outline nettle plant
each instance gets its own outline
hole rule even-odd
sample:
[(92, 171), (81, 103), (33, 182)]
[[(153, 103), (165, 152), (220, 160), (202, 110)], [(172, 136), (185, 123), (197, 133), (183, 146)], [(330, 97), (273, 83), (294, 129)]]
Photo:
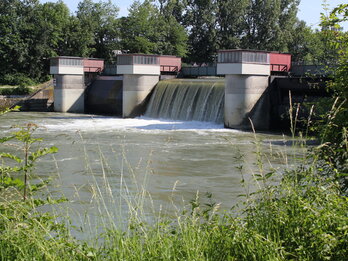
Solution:
[[(11, 146), (17, 147), (19, 153), (0, 152), (0, 191), (10, 187), (14, 187), (20, 190), (23, 190), (23, 200), (26, 200), (30, 192), (35, 191), (44, 186), (48, 182), (44, 181), (35, 185), (31, 185), (28, 181), (34, 168), (35, 163), (42, 157), (48, 154), (56, 153), (59, 150), (54, 146), (47, 148), (40, 148), (32, 150), (33, 145), (42, 142), (43, 138), (37, 138), (33, 137), (33, 133), (40, 127), (38, 125), (31, 123), (27, 123), (22, 126), (13, 126), (14, 131), (8, 136), (0, 138), (0, 144), (14, 142)], [(10, 111), (9, 109), (0, 113), (0, 115)], [(22, 174), (22, 178), (18, 178), (18, 174)]]

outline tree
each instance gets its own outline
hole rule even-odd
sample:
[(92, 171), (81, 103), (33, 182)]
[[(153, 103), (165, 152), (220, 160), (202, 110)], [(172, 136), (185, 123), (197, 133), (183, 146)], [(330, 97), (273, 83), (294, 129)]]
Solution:
[[(118, 12), (118, 8), (109, 1), (107, 2), (102, 2), (95, 3), (91, 0), (84, 0), (78, 4), (78, 9), (76, 13), (77, 21), (71, 21), (75, 24), (79, 27), (75, 30), (75, 34), (83, 36), (83, 41), (82, 45), (83, 47), (80, 51), (84, 56), (101, 57), (107, 60), (111, 60), (113, 56), (113, 50), (120, 48), (119, 40), (120, 36), (119, 29), (119, 22), (117, 18)], [(75, 37), (74, 32), (70, 36)], [(72, 39), (76, 40), (78, 39), (74, 38)]]
[(325, 49), (323, 41), (322, 33), (318, 30), (313, 31), (310, 27), (308, 27), (304, 21), (297, 21), (294, 27), (294, 29), (289, 39), (288, 52), (292, 54), (292, 61), (297, 63), (312, 64), (322, 64)]
[(185, 14), (184, 23), (186, 27), (189, 31), (189, 44), (190, 62), (209, 62), (213, 61), (217, 50), (217, 21), (216, 17), (217, 11), (217, 4), (216, 0), (188, 0)]
[(246, 26), (245, 22), (246, 8), (248, 7), (249, 1), (247, 0), (217, 0), (218, 10), (217, 17), (218, 29), (217, 36), (219, 49), (235, 49), (241, 47), (241, 42), (243, 35), (244, 30), (245, 32)]
[(178, 23), (174, 16), (175, 9), (170, 1), (161, 1), (159, 8), (150, 1), (147, 0), (142, 3), (135, 1), (130, 8), (128, 17), (122, 19), (122, 48), (131, 51), (129, 52), (150, 54), (151, 53), (171, 55), (185, 56), (187, 49), (187, 36), (184, 27)]
[(27, 54), (27, 45), (21, 35), (21, 29), (23, 22), (22, 15), (19, 10), (24, 8), (24, 4), (18, 0), (5, 0), (0, 2), (0, 67), (0, 74), (3, 76), (9, 73), (15, 73), (22, 63), (25, 62)]
[(243, 48), (252, 49), (288, 52), (288, 43), (297, 20), (296, 16), (299, 0), (251, 0), (245, 16), (246, 22), (246, 26), (245, 37), (243, 37), (242, 46)]
[(160, 54), (167, 54), (176, 55), (181, 57), (185, 57), (187, 52), (187, 43), (188, 37), (186, 32), (184, 28), (177, 19), (182, 19), (178, 16), (182, 7), (181, 3), (177, 0), (161, 0), (160, 2), (158, 30), (161, 32), (161, 37), (158, 48)]
[(0, 52), (1, 56), (0, 65), (2, 75), (9, 74), (20, 74), (28, 76), (34, 79), (40, 80), (44, 79), (47, 74), (47, 69), (45, 61), (49, 58), (57, 55), (57, 51), (62, 40), (63, 32), (62, 30), (65, 26), (69, 16), (69, 12), (65, 4), (60, 1), (56, 3), (46, 3), (41, 5), (37, 0), (29, 0), (25, 1), (15, 0), (5, 0), (0, 3), (0, 35), (2, 35), (0, 42)]
[[(56, 2), (58, 3), (53, 3), (49, 2), (35, 7), (33, 11), (32, 16), (28, 16), (27, 25), (28, 26), (27, 33), (28, 31), (27, 39), (30, 39), (27, 61), (28, 60), (27, 71), (31, 77), (38, 78), (42, 78), (47, 74), (49, 58), (60, 55), (59, 50), (64, 38), (64, 29), (67, 25), (69, 20), (69, 10), (65, 4), (61, 1)], [(26, 34), (22, 33), (23, 37)]]
[(143, 53), (147, 54), (152, 53), (157, 49), (156, 45), (159, 33), (156, 29), (157, 20), (156, 18), (158, 17), (157, 10), (151, 2), (146, 0), (142, 3), (139, 1), (134, 1), (129, 10), (129, 15), (122, 20), (122, 45), (124, 49), (128, 50), (133, 53)]
[(320, 155), (323, 160), (325, 165), (333, 168), (336, 174), (335, 178), (340, 182), (343, 192), (348, 193), (348, 126), (348, 41), (348, 33), (340, 31), (340, 23), (348, 20), (348, 4), (341, 4), (332, 11), (329, 16), (322, 15), (322, 27), (325, 28), (325, 33), (330, 35), (330, 46), (332, 50), (336, 51), (339, 55), (337, 59), (336, 66), (331, 68), (332, 73), (332, 80), (328, 82), (328, 87), (333, 92), (334, 96), (331, 102), (331, 109), (327, 114), (319, 129), (319, 137), (322, 144), (320, 147)]

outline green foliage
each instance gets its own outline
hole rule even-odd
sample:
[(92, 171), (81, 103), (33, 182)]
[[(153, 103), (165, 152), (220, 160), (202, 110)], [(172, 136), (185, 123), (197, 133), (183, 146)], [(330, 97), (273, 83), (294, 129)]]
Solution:
[(0, 2), (0, 35), (4, 36), (0, 40), (0, 71), (2, 75), (11, 75), (19, 73), (27, 77), (40, 81), (46, 76), (47, 72), (48, 58), (57, 55), (58, 47), (63, 39), (63, 29), (69, 16), (69, 10), (63, 2), (41, 4), (36, 0), (23, 1), (17, 0), (6, 0)]
[(124, 50), (136, 53), (177, 55), (185, 58), (186, 62), (214, 62), (217, 49), (238, 48), (290, 52), (294, 53), (294, 61), (313, 63), (323, 63), (332, 64), (339, 55), (329, 47), (330, 39), (334, 37), (329, 30), (313, 31), (296, 17), (299, 0), (263, 0), (259, 1), (235, 0), (159, 0), (133, 1), (127, 17), (118, 18), (118, 8), (109, 1), (82, 0), (78, 5), (76, 14), (69, 14), (68, 8), (62, 1), (41, 4), (38, 0), (23, 1), (19, 0), (5, 0), (0, 3), (0, 32), (3, 36), (0, 40), (0, 82), (15, 84), (30, 85), (29, 79), (44, 81), (48, 73), (49, 57), (58, 56), (98, 57), (112, 62), (116, 50)]
[[(12, 111), (18, 111), (20, 108), (20, 106), (16, 106), (12, 108), (8, 108), (2, 109), (0, 111), (0, 116)], [(0, 143), (2, 143), (10, 139), (10, 137), (2, 137), (4, 138), (0, 138)]]
[(230, 49), (241, 48), (241, 36), (246, 29), (245, 18), (244, 20), (245, 13), (249, 3), (249, 1), (245, 0), (221, 0), (217, 1), (218, 9), (217, 18), (218, 28), (218, 32), (217, 32), (219, 48), (222, 49)]
[(121, 19), (122, 37), (122, 48), (130, 51), (128, 52), (151, 54), (151, 53), (173, 55), (184, 57), (187, 51), (187, 36), (184, 27), (180, 25), (174, 17), (175, 7), (169, 0), (168, 3), (162, 3), (161, 9), (159, 9), (150, 1), (145, 1), (142, 3), (135, 1), (130, 8), (128, 17)]
[(344, 193), (348, 193), (348, 135), (347, 131), (348, 121), (348, 33), (344, 33), (339, 30), (341, 22), (348, 20), (348, 4), (342, 4), (333, 10), (328, 17), (322, 16), (322, 25), (325, 29), (325, 33), (329, 36), (328, 42), (330, 49), (338, 54), (336, 61), (336, 67), (332, 68), (332, 80), (328, 82), (328, 87), (334, 94), (330, 103), (331, 107), (325, 115), (323, 115), (323, 119), (318, 128), (318, 136), (322, 145), (316, 150), (323, 162), (322, 163), (323, 168), (332, 169), (328, 174), (334, 176), (340, 183)]
[(1, 260), (90, 260), (88, 256), (90, 252), (86, 244), (80, 243), (73, 239), (64, 225), (56, 222), (56, 218), (48, 213), (41, 213), (36, 210), (37, 207), (44, 204), (49, 204), (56, 202), (47, 200), (43, 201), (30, 200), (24, 202), (16, 201), (4, 202), (0, 202), (0, 256)]
[(1, 83), (5, 85), (18, 85), (31, 86), (36, 84), (36, 82), (31, 79), (24, 74), (22, 73), (16, 73), (12, 74), (5, 74), (1, 80)]
[(81, 56), (90, 56), (103, 58), (110, 61), (113, 55), (112, 51), (120, 48), (119, 43), (119, 36), (120, 36), (117, 16), (118, 14), (118, 8), (109, 1), (105, 2), (100, 1), (97, 4), (90, 0), (84, 0), (79, 3), (77, 12), (76, 13), (76, 20), (72, 19), (73, 22), (77, 23), (78, 28), (70, 28), (75, 31), (83, 38), (79, 39), (75, 38), (80, 44), (75, 46), (84, 50), (79, 52)]
[(190, 60), (197, 62), (209, 62), (213, 61), (215, 52), (218, 48), (217, 43), (217, 32), (216, 28), (217, 24), (216, 18), (217, 10), (217, 6), (216, 1), (207, 0), (203, 1), (195, 0), (188, 0), (187, 4), (185, 16), (185, 25), (189, 30), (189, 46)]
[(26, 95), (32, 93), (32, 89), (31, 89), (28, 87), (23, 86), (19, 86), (19, 87), (0, 88), (0, 95)]
[(250, 3), (246, 10), (246, 35), (243, 39), (243, 46), (251, 49), (266, 50), (275, 50), (284, 52), (288, 52), (289, 41), (293, 32), (294, 25), (297, 20), (296, 16), (297, 12), (298, 0), (264, 0), (262, 1), (250, 1)]
[[(31, 152), (32, 145), (43, 140), (40, 138), (34, 138), (33, 134), (38, 127), (38, 126), (34, 124), (29, 123), (24, 126), (16, 127), (18, 130), (12, 132), (10, 136), (0, 138), (0, 143), (7, 143), (12, 140), (19, 141), (22, 145), (23, 155), (20, 156), (9, 153), (0, 153), (0, 158), (1, 162), (0, 169), (0, 188), (6, 188), (10, 186), (14, 186), (19, 189), (23, 189), (23, 199), (26, 200), (28, 191), (31, 192), (44, 185), (45, 183), (33, 186), (30, 186), (28, 182), (36, 161), (40, 158), (48, 154), (56, 153), (59, 150), (55, 147), (45, 148), (39, 148)], [(24, 176), (23, 181), (11, 175), (15, 173), (23, 173)]]

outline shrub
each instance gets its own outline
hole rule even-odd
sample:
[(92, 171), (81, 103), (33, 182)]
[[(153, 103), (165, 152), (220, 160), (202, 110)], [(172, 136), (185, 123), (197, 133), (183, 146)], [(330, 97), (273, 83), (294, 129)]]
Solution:
[(21, 85), (17, 87), (0, 88), (0, 95), (27, 95), (32, 93), (32, 89), (30, 87), (26, 87), (26, 86)]
[(22, 73), (15, 73), (13, 74), (5, 74), (0, 81), (2, 84), (9, 85), (16, 85), (31, 86), (36, 84), (36, 82), (24, 74)]

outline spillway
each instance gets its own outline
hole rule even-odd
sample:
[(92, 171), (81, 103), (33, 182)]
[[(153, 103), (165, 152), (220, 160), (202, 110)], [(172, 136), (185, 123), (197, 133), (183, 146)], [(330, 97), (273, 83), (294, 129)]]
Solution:
[(182, 80), (173, 79), (159, 82), (155, 88), (145, 114), (146, 117), (155, 118), (179, 120), (190, 121), (205, 121), (210, 122), (223, 123), (224, 99), (224, 79), (210, 79)]

